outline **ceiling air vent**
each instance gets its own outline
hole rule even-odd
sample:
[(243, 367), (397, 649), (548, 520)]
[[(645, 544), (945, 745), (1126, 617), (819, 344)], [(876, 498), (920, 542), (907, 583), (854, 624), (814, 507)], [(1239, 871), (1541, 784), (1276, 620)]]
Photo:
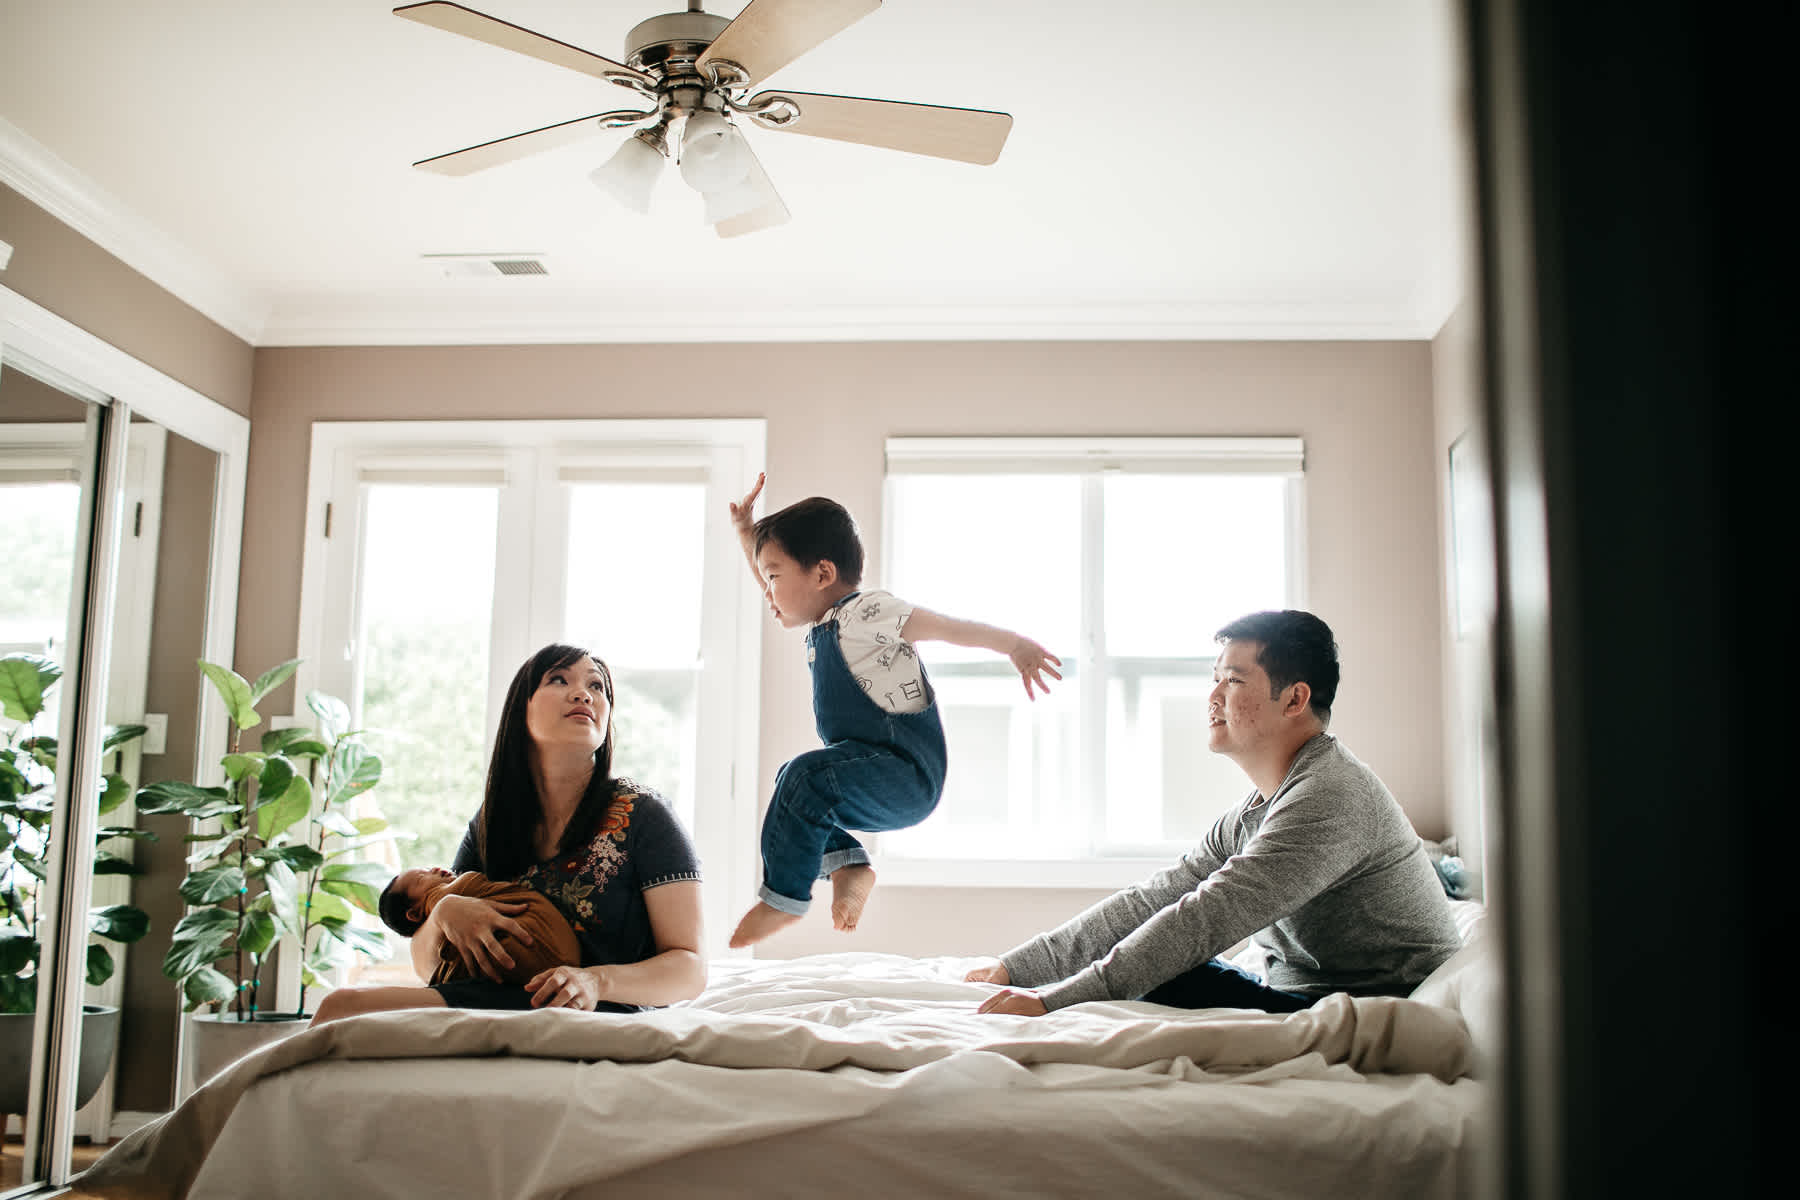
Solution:
[(524, 253), (502, 254), (428, 254), (421, 257), (444, 276), (455, 278), (486, 278), (506, 276), (546, 276), (548, 272), (541, 255)]

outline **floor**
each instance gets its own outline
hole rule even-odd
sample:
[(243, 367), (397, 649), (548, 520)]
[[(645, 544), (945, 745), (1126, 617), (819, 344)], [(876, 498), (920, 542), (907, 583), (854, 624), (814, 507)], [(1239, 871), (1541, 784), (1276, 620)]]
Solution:
[[(0, 1146), (0, 1192), (20, 1185), (22, 1177), (22, 1151), (20, 1138), (8, 1136)], [(76, 1172), (84, 1169), (104, 1153), (108, 1147), (78, 1142), (72, 1147), (72, 1162)], [(78, 1189), (64, 1194), (71, 1200), (80, 1200), (83, 1194)]]

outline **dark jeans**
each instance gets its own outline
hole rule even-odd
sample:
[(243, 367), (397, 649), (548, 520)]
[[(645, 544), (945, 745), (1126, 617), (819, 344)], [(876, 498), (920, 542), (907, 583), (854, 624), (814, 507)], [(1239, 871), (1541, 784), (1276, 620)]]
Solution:
[[(503, 984), (477, 977), (450, 981), (429, 985), (439, 992), (449, 1008), (528, 1010), (532, 1008), (531, 995), (523, 986)], [(623, 1013), (643, 1011), (642, 1007), (602, 1001), (593, 1011)]]
[(1213, 959), (1165, 982), (1143, 996), (1142, 1000), (1178, 1008), (1193, 1009), (1221, 1007), (1259, 1010), (1274, 1013), (1291, 1013), (1309, 1008), (1317, 998), (1271, 988), (1246, 971), (1221, 959)]

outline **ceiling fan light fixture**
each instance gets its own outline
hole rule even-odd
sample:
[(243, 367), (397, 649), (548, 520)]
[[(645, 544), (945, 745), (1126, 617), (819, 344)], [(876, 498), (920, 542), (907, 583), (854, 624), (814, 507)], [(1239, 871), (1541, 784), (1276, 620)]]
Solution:
[(707, 195), (727, 191), (744, 183), (750, 174), (751, 153), (740, 132), (719, 113), (704, 110), (688, 116), (681, 143), (680, 168), (684, 180), (695, 190)]
[(649, 214), (651, 193), (665, 166), (665, 158), (658, 130), (648, 130), (630, 136), (607, 161), (588, 175), (591, 181), (626, 207), (641, 214)]

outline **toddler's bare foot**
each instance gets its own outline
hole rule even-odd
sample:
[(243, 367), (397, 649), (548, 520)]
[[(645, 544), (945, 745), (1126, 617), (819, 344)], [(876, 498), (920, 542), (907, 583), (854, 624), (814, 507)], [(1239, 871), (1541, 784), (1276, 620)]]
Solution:
[(785, 913), (759, 901), (740, 920), (728, 943), (730, 948), (741, 948), (755, 944), (771, 936), (782, 929), (799, 921), (799, 916)]
[(832, 873), (833, 898), (831, 910), (834, 928), (847, 932), (855, 929), (874, 885), (876, 872), (867, 863), (840, 868)]

